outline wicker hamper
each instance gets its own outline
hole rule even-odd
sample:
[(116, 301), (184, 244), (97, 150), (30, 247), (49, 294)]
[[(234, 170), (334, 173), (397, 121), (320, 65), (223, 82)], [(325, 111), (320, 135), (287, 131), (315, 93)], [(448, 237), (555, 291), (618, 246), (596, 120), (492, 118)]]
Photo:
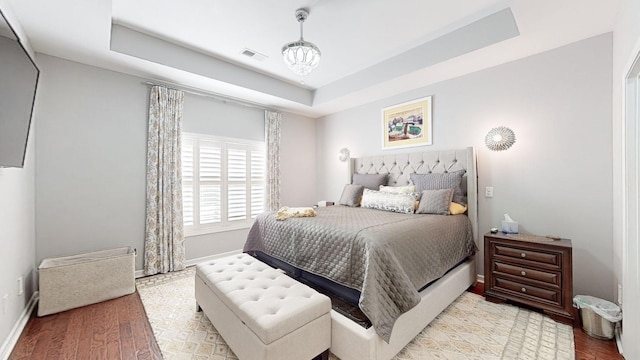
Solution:
[(135, 251), (130, 247), (117, 248), (63, 257), (43, 259), (38, 267), (39, 279), (39, 293), (38, 316), (43, 316), (111, 299), (133, 293), (135, 289)]

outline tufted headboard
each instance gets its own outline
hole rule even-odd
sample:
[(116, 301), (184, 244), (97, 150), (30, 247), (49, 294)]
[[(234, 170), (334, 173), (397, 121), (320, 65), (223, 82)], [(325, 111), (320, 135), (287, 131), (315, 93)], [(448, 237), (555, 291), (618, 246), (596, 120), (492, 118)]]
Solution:
[(410, 173), (422, 174), (427, 173), (444, 173), (463, 169), (466, 171), (463, 177), (462, 186), (468, 202), (468, 216), (472, 224), (474, 239), (478, 244), (477, 181), (477, 169), (475, 148), (468, 147), (464, 149), (439, 151), (429, 151), (383, 155), (355, 158), (351, 159), (348, 183), (351, 183), (353, 173), (364, 174), (389, 174), (387, 184), (391, 186), (400, 186), (410, 184)]

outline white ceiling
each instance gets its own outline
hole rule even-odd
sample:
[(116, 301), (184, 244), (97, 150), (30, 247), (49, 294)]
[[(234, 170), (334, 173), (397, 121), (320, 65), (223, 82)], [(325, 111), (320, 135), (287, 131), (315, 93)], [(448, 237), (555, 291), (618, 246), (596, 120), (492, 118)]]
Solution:
[[(321, 116), (551, 49), (612, 30), (621, 0), (260, 0), (5, 0), (27, 35), (34, 51), (160, 81), (204, 90), (314, 117)], [(299, 25), (294, 17), (295, 9), (306, 7), (310, 13), (304, 25), (304, 39), (316, 44), (322, 52), (320, 67), (303, 79), (295, 75), (284, 65), (280, 52), (283, 44), (299, 39)], [(266, 56), (266, 60), (258, 61), (240, 54), (245, 47)], [(519, 34), (507, 34), (509, 18)], [(500, 21), (488, 21), (497, 14), (509, 14)], [(450, 52), (451, 60), (437, 55)]]

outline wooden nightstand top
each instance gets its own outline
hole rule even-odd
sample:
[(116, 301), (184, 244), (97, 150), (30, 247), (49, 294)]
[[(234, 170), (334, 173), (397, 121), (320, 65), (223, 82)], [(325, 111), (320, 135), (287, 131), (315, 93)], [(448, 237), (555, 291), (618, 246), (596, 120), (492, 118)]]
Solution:
[(548, 245), (562, 247), (572, 247), (571, 239), (564, 239), (556, 240), (548, 238), (544, 236), (533, 235), (527, 234), (507, 234), (500, 232), (494, 234), (490, 232), (485, 234), (485, 237), (489, 237), (497, 239), (507, 240), (526, 243)]

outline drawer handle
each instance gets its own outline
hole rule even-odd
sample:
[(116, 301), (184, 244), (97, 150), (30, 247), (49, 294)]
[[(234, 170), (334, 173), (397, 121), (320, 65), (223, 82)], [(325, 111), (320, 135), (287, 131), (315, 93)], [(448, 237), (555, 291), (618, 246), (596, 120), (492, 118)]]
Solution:
[(524, 288), (521, 288), (521, 292), (526, 293), (527, 289), (526, 291), (526, 288), (522, 287)]
[(525, 271), (521, 271), (521, 276), (526, 276), (526, 272)]
[(526, 255), (525, 253), (521, 253), (520, 255), (523, 259), (524, 257), (525, 259)]

